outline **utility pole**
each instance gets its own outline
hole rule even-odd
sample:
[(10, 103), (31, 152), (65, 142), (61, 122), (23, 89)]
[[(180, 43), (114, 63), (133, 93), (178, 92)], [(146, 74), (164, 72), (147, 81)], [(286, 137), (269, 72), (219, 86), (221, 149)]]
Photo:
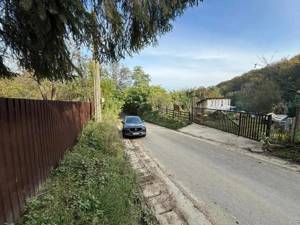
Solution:
[(94, 57), (93, 60), (92, 70), (94, 81), (94, 101), (95, 117), (95, 121), (97, 122), (101, 122), (102, 120), (102, 116), (101, 97), (101, 86), (100, 69), (100, 65), (98, 60)]
[[(102, 115), (101, 96), (101, 85), (100, 68), (100, 64), (98, 59), (96, 55), (97, 49), (96, 41), (94, 39), (93, 44), (93, 54), (92, 67), (92, 71), (94, 83), (94, 103), (95, 117), (95, 121), (97, 122), (101, 122), (102, 120)], [(94, 19), (96, 20), (96, 9), (94, 9), (93, 14)]]

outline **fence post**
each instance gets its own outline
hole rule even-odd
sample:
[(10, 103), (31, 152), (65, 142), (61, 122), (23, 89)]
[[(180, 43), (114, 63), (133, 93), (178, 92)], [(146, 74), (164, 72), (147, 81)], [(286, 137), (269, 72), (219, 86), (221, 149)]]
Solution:
[(238, 136), (240, 136), (241, 130), (241, 122), (242, 118), (242, 114), (240, 111), (239, 116), (239, 123)]
[(296, 135), (298, 130), (300, 130), (300, 90), (297, 90), (295, 98), (296, 106), (296, 114), (294, 126), (293, 135), (293, 141), (295, 144), (296, 140)]
[(194, 121), (194, 111), (195, 109), (193, 105), (191, 112), (191, 119), (193, 123)]
[(294, 124), (293, 138), (293, 142), (296, 142), (296, 134), (297, 132), (300, 128), (300, 106), (297, 105), (296, 110), (296, 116)]
[(266, 136), (269, 137), (270, 137), (271, 128), (272, 122), (272, 115), (268, 115), (267, 125)]

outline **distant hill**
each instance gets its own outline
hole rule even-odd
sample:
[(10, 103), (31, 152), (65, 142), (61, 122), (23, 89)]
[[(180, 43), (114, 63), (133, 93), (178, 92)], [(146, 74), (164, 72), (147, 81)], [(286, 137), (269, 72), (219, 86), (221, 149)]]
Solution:
[[(223, 95), (232, 97), (234, 101), (238, 101), (238, 98), (241, 92), (245, 92), (246, 87), (252, 87), (254, 96), (256, 88), (258, 88), (264, 83), (270, 83), (270, 87), (274, 88), (279, 90), (269, 90), (270, 95), (273, 91), (277, 91), (280, 96), (280, 101), (286, 104), (293, 104), (294, 100), (295, 100), (296, 90), (300, 90), (300, 55), (299, 55), (287, 60), (281, 60), (280, 62), (274, 63), (265, 67), (260, 69), (252, 70), (242, 75), (236, 77), (232, 79), (221, 83), (217, 85)], [(267, 85), (263, 88), (268, 89)], [(270, 109), (271, 105), (266, 108)], [(244, 101), (248, 101), (245, 98)]]

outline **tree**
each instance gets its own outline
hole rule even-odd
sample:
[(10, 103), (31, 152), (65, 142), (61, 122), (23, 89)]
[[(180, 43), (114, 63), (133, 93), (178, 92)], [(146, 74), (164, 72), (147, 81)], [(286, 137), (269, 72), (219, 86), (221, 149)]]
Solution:
[(196, 97), (198, 97), (200, 99), (216, 97), (220, 97), (221, 96), (219, 88), (212, 86), (214, 87), (207, 87), (209, 88), (201, 87), (200, 87), (194, 90), (193, 91)]
[(57, 87), (59, 82), (42, 79), (43, 80), (37, 80), (32, 74), (25, 71), (22, 75), (13, 79), (0, 79), (0, 96), (19, 98), (41, 99), (46, 100), (55, 100), (57, 95)]
[(139, 1), (135, 0), (131, 1), (124, 0), (114, 1), (105, 0), (101, 1), (87, 0), (1, 0), (0, 6), (0, 76), (11, 77), (16, 75), (6, 62), (6, 58), (15, 59), (21, 67), (29, 71), (34, 71), (34, 76), (39, 79), (46, 78), (53, 80), (60, 79), (68, 79), (73, 77), (76, 67), (72, 61), (69, 50), (69, 46), (71, 42), (78, 46), (85, 46), (89, 48), (93, 47), (95, 56), (101, 63), (111, 61), (116, 61), (127, 54), (131, 54), (152, 43), (157, 43), (157, 35), (161, 35), (171, 30), (172, 27), (171, 22), (176, 17), (182, 14), (187, 7), (196, 5), (202, 0), (179, 0), (159, 1), (143, 0)]
[(238, 108), (238, 109), (253, 112), (271, 112), (274, 106), (278, 104), (282, 101), (281, 96), (278, 85), (274, 82), (269, 80), (265, 80), (264, 82), (255, 82), (247, 83), (243, 86), (241, 90), (237, 95), (237, 100), (236, 104)]
[(152, 107), (149, 102), (150, 91), (149, 88), (146, 88), (142, 86), (135, 86), (127, 89), (125, 93), (125, 97), (124, 101), (123, 110), (125, 113), (132, 114), (136, 114), (141, 115), (147, 112), (151, 111)]
[(143, 71), (142, 67), (138, 66), (136, 66), (133, 70), (132, 76), (133, 86), (137, 86), (135, 87), (141, 86), (148, 87), (150, 83), (150, 76)]
[(164, 108), (168, 107), (168, 108), (172, 106), (172, 101), (171, 97), (167, 91), (161, 87), (159, 86), (151, 86), (150, 89), (148, 100), (148, 101), (152, 108), (152, 110), (155, 110), (160, 108)]
[(174, 91), (170, 93), (172, 99), (173, 105), (177, 105), (181, 107), (182, 110), (190, 110), (192, 105), (192, 101), (193, 89), (186, 89), (184, 90)]
[(111, 79), (115, 81), (117, 86), (119, 90), (123, 90), (130, 86), (132, 82), (132, 74), (129, 68), (123, 66), (116, 62), (112, 63), (111, 63), (103, 70), (104, 74), (103, 77), (107, 76)]
[(20, 76), (13, 79), (5, 79), (7, 78), (0, 79), (0, 97), (21, 98), (38, 99), (42, 99), (42, 97), (37, 84), (29, 75), (30, 74), (25, 74), (22, 76)]

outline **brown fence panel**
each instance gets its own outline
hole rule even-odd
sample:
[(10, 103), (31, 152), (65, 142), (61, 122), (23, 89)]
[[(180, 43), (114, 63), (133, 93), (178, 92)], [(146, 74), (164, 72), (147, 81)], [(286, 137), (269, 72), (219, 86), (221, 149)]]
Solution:
[(53, 101), (34, 100), (16, 99), (0, 98), (0, 225), (16, 221), (23, 209), (26, 198), (30, 197), (36, 193), (49, 174), (52, 168), (56, 167), (63, 156), (66, 150), (74, 145), (78, 136), (86, 122), (91, 119), (93, 112), (93, 108), (91, 103), (83, 102), (75, 102)]
[(191, 122), (191, 116), (190, 112), (186, 111), (178, 111), (173, 109), (163, 108), (159, 108), (161, 109), (156, 109), (155, 112), (157, 112), (161, 115), (170, 118), (174, 118), (172, 119), (178, 120), (189, 123)]
[(264, 137), (270, 137), (270, 126), (272, 122), (272, 116), (258, 113), (236, 112), (232, 111), (203, 108), (195, 107), (193, 110), (193, 122), (204, 125), (227, 132), (255, 140), (259, 140)]

